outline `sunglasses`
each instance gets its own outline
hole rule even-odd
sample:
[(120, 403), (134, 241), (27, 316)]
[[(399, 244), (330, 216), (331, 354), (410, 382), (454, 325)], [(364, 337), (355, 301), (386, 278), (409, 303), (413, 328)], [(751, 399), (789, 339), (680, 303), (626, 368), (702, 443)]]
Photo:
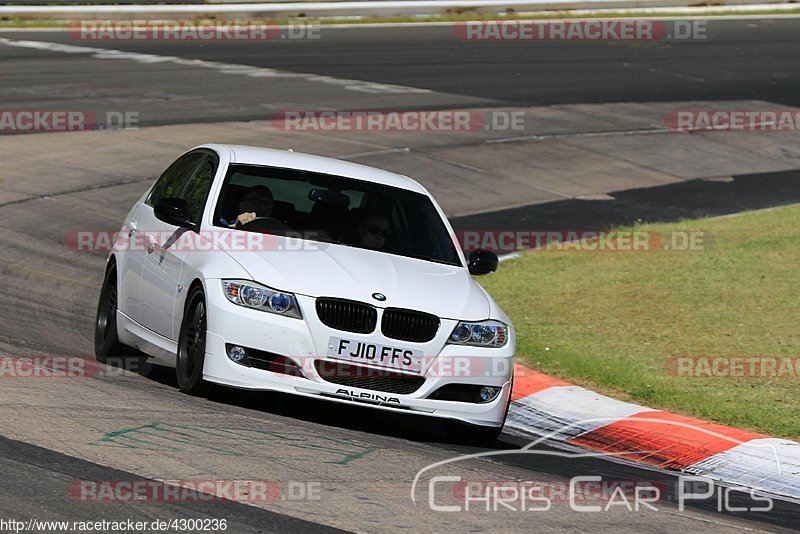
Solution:
[(368, 233), (373, 236), (379, 234), (385, 238), (389, 236), (390, 232), (388, 228), (383, 228), (373, 224), (369, 224), (366, 228)]

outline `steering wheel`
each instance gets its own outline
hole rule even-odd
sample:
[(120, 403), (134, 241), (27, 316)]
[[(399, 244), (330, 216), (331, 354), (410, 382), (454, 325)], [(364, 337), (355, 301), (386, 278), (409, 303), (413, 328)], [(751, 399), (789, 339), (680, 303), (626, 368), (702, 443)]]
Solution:
[(289, 230), (289, 227), (279, 220), (272, 217), (257, 217), (250, 222), (236, 226), (240, 229), (250, 231), (261, 231), (265, 232), (284, 231)]

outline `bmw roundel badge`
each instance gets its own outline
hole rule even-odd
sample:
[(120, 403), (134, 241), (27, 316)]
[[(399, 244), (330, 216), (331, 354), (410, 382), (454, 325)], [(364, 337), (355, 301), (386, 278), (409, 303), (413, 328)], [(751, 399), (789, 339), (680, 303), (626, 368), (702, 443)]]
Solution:
[(381, 301), (381, 302), (386, 300), (387, 298), (385, 295), (379, 292), (376, 292), (372, 294), (372, 297), (376, 300)]

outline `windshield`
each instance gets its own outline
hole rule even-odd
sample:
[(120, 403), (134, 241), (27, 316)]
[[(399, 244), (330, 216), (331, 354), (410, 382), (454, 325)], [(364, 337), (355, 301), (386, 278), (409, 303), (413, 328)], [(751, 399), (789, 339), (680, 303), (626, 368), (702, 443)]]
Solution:
[(462, 266), (457, 251), (445, 225), (428, 196), (399, 188), (348, 178), (311, 172), (251, 165), (231, 165), (219, 196), (214, 217), (215, 225), (247, 231), (293, 236), (448, 264)]

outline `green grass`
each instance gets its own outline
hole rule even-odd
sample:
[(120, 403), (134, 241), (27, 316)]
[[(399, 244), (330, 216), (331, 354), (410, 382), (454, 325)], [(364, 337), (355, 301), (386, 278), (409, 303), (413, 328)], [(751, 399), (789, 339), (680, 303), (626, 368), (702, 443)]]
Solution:
[(526, 253), (519, 259), (503, 263), (495, 275), (478, 279), (510, 316), (517, 330), (518, 359), (530, 367), (621, 399), (737, 427), (795, 439), (800, 438), (800, 378), (692, 378), (673, 376), (665, 366), (671, 356), (800, 356), (800, 204), (771, 210), (746, 213), (733, 217), (641, 226), (635, 229), (657, 231), (704, 230), (706, 243), (702, 251), (612, 252), (551, 251)]

